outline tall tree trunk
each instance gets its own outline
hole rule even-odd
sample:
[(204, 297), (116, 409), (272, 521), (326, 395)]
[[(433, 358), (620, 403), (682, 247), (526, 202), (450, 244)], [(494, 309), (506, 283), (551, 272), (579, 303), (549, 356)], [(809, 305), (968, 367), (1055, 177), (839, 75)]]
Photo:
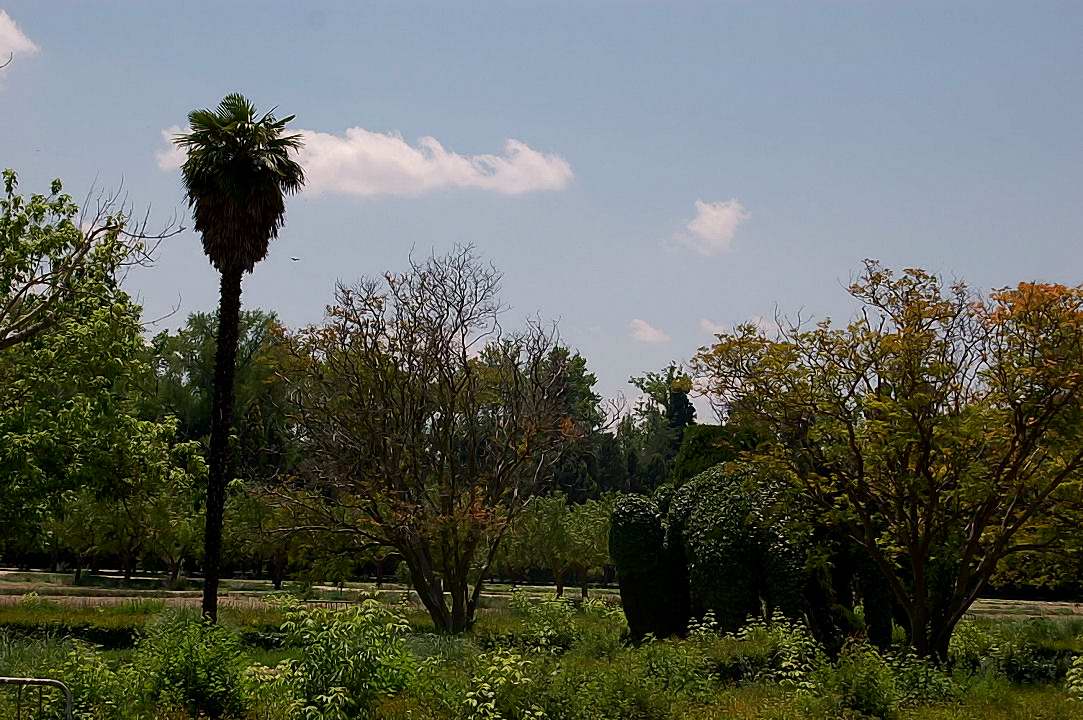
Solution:
[(183, 557), (169, 563), (170, 575), (169, 583), (171, 588), (175, 588), (178, 583), (181, 569), (183, 562)]
[(447, 633), (452, 632), (452, 618), (444, 598), (442, 584), (433, 570), (431, 560), (428, 556), (425, 548), (403, 544), (398, 547), (410, 573), (411, 583), (420, 600), (428, 612), (437, 631)]
[(452, 620), (451, 633), (458, 634), (464, 632), (469, 628), (470, 622), (467, 593), (468, 589), (464, 580), (460, 578), (452, 578), (448, 584), (452, 599)]
[(287, 560), (284, 553), (273, 552), (269, 564), (270, 573), (274, 589), (281, 591), (286, 572)]
[(204, 580), (202, 606), (202, 614), (215, 623), (217, 618), (225, 492), (230, 472), (229, 434), (231, 429), (234, 397), (234, 381), (239, 325), (242, 269), (238, 267), (223, 271), (221, 275), (220, 296), (209, 456), (209, 470), (205, 522), (205, 539)]

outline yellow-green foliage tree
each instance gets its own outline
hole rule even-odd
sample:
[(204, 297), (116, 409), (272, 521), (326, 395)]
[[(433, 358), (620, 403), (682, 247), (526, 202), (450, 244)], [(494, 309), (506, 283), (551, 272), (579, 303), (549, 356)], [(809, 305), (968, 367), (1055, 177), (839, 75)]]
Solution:
[(845, 328), (823, 321), (812, 328), (788, 327), (776, 338), (768, 338), (750, 324), (719, 335), (715, 344), (696, 355), (695, 370), (717, 405), (735, 419), (750, 421), (765, 431), (756, 459), (784, 472), (865, 550), (907, 617), (912, 645), (919, 654), (944, 656), (953, 629), (1006, 556), (1055, 544), (1064, 521), (1078, 505), (1083, 467), (1083, 288), (1028, 282), (981, 297), (962, 284), (946, 286), (937, 277), (916, 269), (896, 275), (871, 260), (849, 290), (861, 309)]

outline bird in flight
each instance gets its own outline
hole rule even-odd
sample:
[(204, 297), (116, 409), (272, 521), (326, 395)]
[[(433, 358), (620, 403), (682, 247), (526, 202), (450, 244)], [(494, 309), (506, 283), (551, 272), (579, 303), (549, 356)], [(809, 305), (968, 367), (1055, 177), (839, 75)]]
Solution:
[(292, 261), (296, 262), (300, 260), (300, 258), (291, 256), (290, 259)]

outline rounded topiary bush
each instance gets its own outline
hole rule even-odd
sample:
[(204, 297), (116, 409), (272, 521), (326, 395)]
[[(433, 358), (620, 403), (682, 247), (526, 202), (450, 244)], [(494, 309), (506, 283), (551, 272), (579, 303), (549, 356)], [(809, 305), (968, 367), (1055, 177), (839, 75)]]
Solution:
[(632, 638), (638, 641), (648, 634), (661, 637), (682, 633), (686, 628), (689, 615), (687, 578), (683, 562), (667, 548), (661, 513), (656, 503), (649, 498), (637, 495), (627, 495), (618, 500), (612, 515), (609, 539), (610, 553), (616, 569), (624, 611)]
[(666, 524), (668, 547), (680, 549), (687, 566), (692, 614), (699, 615), (711, 610), (722, 630), (734, 630), (750, 615), (759, 614), (764, 605), (769, 612), (779, 610), (791, 616), (800, 612), (803, 565), (803, 552), (786, 511), (781, 484), (764, 478), (747, 467), (738, 465), (720, 465), (703, 472), (678, 490), (672, 501)]

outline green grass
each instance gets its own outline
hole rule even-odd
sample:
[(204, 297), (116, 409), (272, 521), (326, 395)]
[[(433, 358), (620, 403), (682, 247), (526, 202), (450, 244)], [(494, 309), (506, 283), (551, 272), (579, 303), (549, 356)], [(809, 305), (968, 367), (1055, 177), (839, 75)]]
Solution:
[[(94, 607), (74, 606), (40, 597), (29, 596), (12, 605), (0, 605), (0, 631), (9, 636), (34, 638), (67, 637), (83, 640), (108, 649), (130, 648), (145, 627), (166, 611), (167, 607), (163, 600), (143, 598)], [(252, 645), (267, 647), (277, 643), (282, 614), (270, 606), (225, 606), (221, 611), (222, 622), (238, 630), (244, 639)], [(186, 612), (197, 613), (193, 607)]]

